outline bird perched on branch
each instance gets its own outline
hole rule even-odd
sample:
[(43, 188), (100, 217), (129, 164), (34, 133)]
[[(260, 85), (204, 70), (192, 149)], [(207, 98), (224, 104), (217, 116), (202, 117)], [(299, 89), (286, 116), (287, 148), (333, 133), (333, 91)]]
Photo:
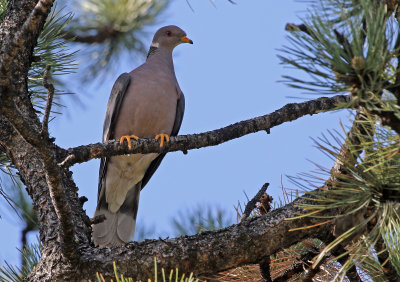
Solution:
[[(107, 107), (103, 130), (103, 142), (114, 139), (120, 139), (121, 143), (126, 141), (131, 148), (131, 138), (138, 140), (138, 138), (155, 138), (160, 141), (160, 146), (169, 141), (169, 136), (176, 136), (181, 126), (185, 105), (184, 96), (180, 88), (175, 75), (172, 56), (173, 48), (182, 43), (194, 44), (179, 27), (171, 25), (160, 28), (155, 34), (145, 63), (129, 73), (122, 74), (115, 83), (111, 92)], [(106, 219), (102, 222), (93, 225), (93, 242), (99, 246), (112, 246), (119, 245), (129, 242), (134, 234), (140, 192), (144, 187), (160, 164), (165, 154), (149, 153), (151, 154), (137, 154), (102, 158), (99, 171), (98, 200), (94, 217), (104, 215)]]

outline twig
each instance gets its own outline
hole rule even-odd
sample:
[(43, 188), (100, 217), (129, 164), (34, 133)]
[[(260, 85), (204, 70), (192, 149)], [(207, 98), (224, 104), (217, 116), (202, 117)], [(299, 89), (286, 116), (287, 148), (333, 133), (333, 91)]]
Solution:
[(297, 25), (295, 24), (289, 23), (285, 25), (285, 30), (290, 32), (297, 31), (301, 31), (311, 36), (312, 36), (312, 33), (305, 24), (301, 24)]
[(342, 45), (343, 49), (351, 59), (352, 58), (355, 56), (353, 54), (351, 45), (347, 38), (341, 33), (338, 30), (334, 29), (333, 30), (334, 32), (338, 42)]
[(26, 248), (27, 244), (27, 234), (32, 231), (34, 230), (28, 223), (25, 228), (21, 231), (21, 253), (20, 251), (21, 257), (21, 269), (24, 271), (28, 270), (27, 269), (26, 262), (26, 258), (25, 260), (23, 250)]
[(319, 273), (321, 265), (323, 265), (326, 261), (328, 257), (326, 256), (321, 260), (320, 260), (318, 264), (314, 267), (310, 267), (305, 273), (306, 273), (302, 280), (302, 282), (313, 282), (313, 278)]
[(82, 207), (84, 204), (84, 203), (88, 201), (88, 198), (85, 196), (81, 196), (80, 198), (79, 196), (79, 201)]
[(105, 42), (105, 41), (113, 38), (120, 33), (119, 31), (115, 29), (111, 26), (106, 26), (102, 28), (94, 35), (79, 35), (74, 33), (70, 31), (66, 31), (63, 36), (63, 38), (67, 40), (71, 40), (72, 42), (85, 43), (91, 44), (96, 43), (101, 43)]
[(193, 13), (194, 11), (194, 10), (191, 5), (189, 1), (190, 0), (186, 0), (186, 2), (188, 6), (191, 10)]
[[(266, 130), (283, 123), (295, 120), (306, 115), (311, 115), (327, 111), (338, 109), (339, 106), (350, 101), (350, 96), (338, 95), (331, 98), (325, 97), (301, 103), (296, 103), (288, 104), (276, 111), (266, 115), (243, 121), (215, 130), (199, 134), (183, 135), (171, 138), (171, 141), (163, 146), (162, 152), (182, 151), (217, 145), (243, 136), (248, 134)], [(121, 144), (117, 141), (110, 141), (106, 143), (99, 143), (75, 147), (62, 152), (58, 155), (59, 165), (66, 168), (78, 163), (86, 162), (94, 158), (109, 157), (117, 155), (140, 153), (159, 153), (161, 150), (158, 142), (153, 139), (139, 139), (130, 150), (126, 144)]]
[[(331, 251), (332, 255), (339, 258), (336, 259), (342, 266), (346, 264), (346, 263), (350, 258), (349, 254), (343, 254), (347, 252), (346, 251), (342, 245), (339, 245)], [(346, 275), (350, 282), (362, 282), (362, 281), (357, 271), (357, 269), (355, 265), (354, 264), (347, 270)]]
[(47, 100), (44, 114), (42, 124), (42, 135), (44, 134), (48, 135), (48, 123), (52, 105), (54, 94), (54, 90), (55, 92), (54, 86), (52, 83), (48, 83), (48, 78), (51, 67), (50, 65), (46, 65), (46, 66), (43, 77), (43, 85), (48, 91), (48, 96)]
[(269, 183), (265, 183), (254, 197), (247, 203), (244, 211), (241, 217), (240, 221), (242, 221), (249, 217), (251, 213), (254, 209), (255, 208), (257, 203), (264, 194), (266, 191), (269, 185)]
[(91, 219), (91, 224), (93, 225), (101, 223), (105, 221), (106, 220), (106, 216), (103, 214), (99, 215), (97, 215), (97, 216)]
[(288, 281), (293, 277), (305, 271), (305, 265), (310, 265), (312, 260), (315, 256), (319, 254), (320, 250), (319, 250), (315, 248), (309, 248), (307, 252), (300, 256), (297, 261), (293, 263), (291, 268), (287, 269), (283, 274), (273, 280), (273, 282), (283, 282)]

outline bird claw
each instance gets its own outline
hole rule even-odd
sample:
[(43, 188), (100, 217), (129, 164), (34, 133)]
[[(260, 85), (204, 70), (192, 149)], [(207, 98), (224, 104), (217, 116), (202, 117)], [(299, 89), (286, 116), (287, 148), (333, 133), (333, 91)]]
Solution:
[(170, 139), (169, 135), (165, 134), (159, 134), (155, 136), (156, 141), (157, 140), (160, 139), (160, 147), (163, 147), (164, 143), (164, 139), (167, 143), (168, 141), (169, 143)]
[(127, 140), (129, 150), (130, 149), (132, 148), (131, 139), (132, 138), (136, 140), (137, 142), (139, 138), (139, 137), (135, 135), (124, 135), (126, 136), (122, 136), (120, 139), (120, 143), (123, 144), (124, 140)]

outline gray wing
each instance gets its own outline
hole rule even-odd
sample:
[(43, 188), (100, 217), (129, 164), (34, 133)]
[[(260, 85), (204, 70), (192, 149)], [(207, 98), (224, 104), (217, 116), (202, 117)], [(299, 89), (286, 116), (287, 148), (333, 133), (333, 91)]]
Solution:
[[(180, 97), (177, 103), (177, 107), (175, 119), (172, 131), (170, 136), (177, 136), (181, 126), (184, 114), (185, 106), (185, 99), (183, 93), (181, 93)], [(142, 189), (143, 189), (150, 179), (159, 166), (164, 157), (165, 157), (166, 153), (161, 153), (157, 158), (153, 160), (146, 172), (142, 180)]]
[[(105, 142), (114, 139), (114, 134), (115, 126), (121, 106), (125, 96), (126, 91), (130, 83), (131, 79), (130, 75), (127, 73), (122, 73), (118, 78), (114, 84), (111, 92), (107, 106), (103, 129), (103, 142)], [(98, 193), (98, 202), (99, 204), (101, 191), (103, 184), (107, 171), (108, 158), (102, 158), (101, 160), (99, 172)]]

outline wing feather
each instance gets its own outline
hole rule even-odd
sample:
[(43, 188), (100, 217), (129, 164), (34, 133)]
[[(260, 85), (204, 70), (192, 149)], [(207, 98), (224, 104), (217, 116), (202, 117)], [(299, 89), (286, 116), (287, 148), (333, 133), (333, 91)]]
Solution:
[[(181, 126), (184, 114), (185, 106), (185, 99), (183, 93), (181, 93), (179, 100), (178, 98), (176, 113), (175, 119), (172, 131), (170, 136), (177, 136)], [(142, 180), (142, 189), (143, 189), (150, 179), (159, 166), (164, 157), (165, 157), (166, 153), (161, 153), (157, 158), (153, 160), (146, 172)]]
[[(114, 134), (115, 126), (121, 106), (125, 96), (128, 87), (131, 81), (131, 76), (127, 73), (122, 73), (118, 78), (114, 84), (109, 99), (106, 112), (103, 129), (103, 142), (104, 142), (114, 139)], [(108, 158), (102, 158), (101, 160), (99, 172), (98, 193), (98, 203), (100, 202), (101, 195), (104, 195), (104, 190), (102, 193), (103, 184), (107, 171)], [(104, 199), (104, 203), (100, 204), (106, 205), (105, 201)], [(98, 208), (101, 206), (98, 204)]]

